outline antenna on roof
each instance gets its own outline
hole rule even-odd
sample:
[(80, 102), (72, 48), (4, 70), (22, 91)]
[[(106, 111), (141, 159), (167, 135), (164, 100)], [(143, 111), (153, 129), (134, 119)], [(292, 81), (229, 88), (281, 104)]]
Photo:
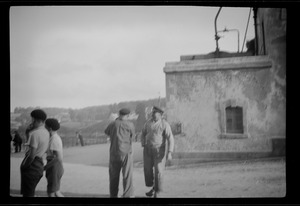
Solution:
[(215, 18), (215, 22), (214, 20), (215, 24), (215, 33), (216, 47), (216, 53), (218, 56), (219, 52), (219, 48), (218, 41), (220, 38), (220, 36), (218, 36), (217, 25), (217, 19), (222, 8), (223, 7), (220, 7)]

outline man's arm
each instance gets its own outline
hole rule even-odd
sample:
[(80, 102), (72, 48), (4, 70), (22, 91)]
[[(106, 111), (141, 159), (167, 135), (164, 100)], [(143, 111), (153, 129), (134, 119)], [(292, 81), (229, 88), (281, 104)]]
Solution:
[(110, 123), (105, 130), (106, 131), (104, 131), (107, 136), (110, 136), (110, 130), (112, 123)]
[(169, 124), (166, 124), (165, 134), (168, 141), (168, 152), (173, 152), (174, 150), (174, 139), (171, 128)]
[(62, 153), (59, 151), (53, 150), (54, 157), (51, 161), (47, 162), (47, 163), (44, 168), (44, 170), (46, 170), (54, 165), (56, 161), (57, 162), (58, 161), (62, 163)]
[(29, 167), (33, 161), (35, 157), (36, 152), (38, 145), (37, 139), (39, 138), (36, 134), (32, 134), (29, 138), (28, 142), (29, 148), (28, 154), (26, 156), (21, 165), (21, 169), (25, 169)]
[(167, 122), (166, 126), (165, 131), (164, 133), (168, 142), (168, 149), (167, 156), (167, 160), (171, 160), (172, 158), (172, 153), (174, 150), (174, 139), (170, 125)]
[(133, 122), (131, 125), (131, 138), (132, 140), (135, 136), (135, 128)]
[(31, 146), (30, 146), (28, 155), (26, 156), (21, 165), (21, 169), (25, 169), (29, 167), (33, 161), (35, 157), (35, 155), (34, 155), (36, 152), (36, 148), (35, 148)]
[(146, 129), (147, 125), (147, 122), (146, 122), (143, 127), (141, 135), (141, 143), (142, 147), (144, 147), (146, 143), (147, 127)]

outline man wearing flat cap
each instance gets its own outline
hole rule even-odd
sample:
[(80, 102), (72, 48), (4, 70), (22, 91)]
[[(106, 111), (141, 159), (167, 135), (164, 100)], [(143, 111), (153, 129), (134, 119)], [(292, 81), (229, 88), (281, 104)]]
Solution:
[(109, 172), (109, 178), (110, 186), (109, 184), (110, 193), (110, 197), (114, 198), (118, 197), (119, 183), (120, 172), (122, 168), (123, 182), (123, 197), (133, 197), (134, 194), (133, 181), (132, 177), (133, 173), (133, 168), (132, 145), (133, 138), (135, 135), (135, 129), (133, 123), (128, 120), (130, 112), (131, 111), (125, 108), (119, 111), (119, 116), (116, 120), (109, 124), (105, 130), (105, 134), (109, 136), (111, 144), (110, 147)]
[(144, 167), (145, 183), (147, 187), (153, 187), (150, 191), (145, 194), (150, 197), (154, 196), (156, 198), (161, 196), (162, 191), (163, 173), (165, 166), (166, 160), (170, 160), (172, 157), (171, 153), (173, 152), (174, 148), (174, 140), (170, 125), (168, 123), (165, 119), (162, 118), (163, 110), (155, 106), (154, 106), (152, 110), (152, 118), (147, 121), (142, 129), (141, 142), (144, 149)]
[(45, 129), (44, 123), (47, 117), (46, 113), (43, 110), (37, 109), (31, 112), (32, 122), (34, 129), (30, 131), (28, 140), (27, 144), (29, 148), (28, 149), (22, 162), (20, 167), (21, 171), (21, 194), (25, 197), (34, 197), (35, 193), (35, 189), (38, 183), (43, 176), (44, 166), (43, 159), (42, 159), (48, 148), (49, 142), (49, 132)]

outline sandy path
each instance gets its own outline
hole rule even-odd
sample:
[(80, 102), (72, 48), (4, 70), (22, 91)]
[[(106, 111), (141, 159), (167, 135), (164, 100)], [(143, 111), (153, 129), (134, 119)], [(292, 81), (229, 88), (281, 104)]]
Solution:
[[(286, 190), (286, 177), (285, 160), (280, 159), (275, 160), (240, 162), (235, 162), (219, 164), (202, 164), (196, 167), (188, 168), (167, 168), (165, 172), (164, 197), (195, 197), (199, 198), (204, 197), (284, 197)], [(68, 148), (64, 149), (64, 163), (65, 171), (61, 185), (61, 191), (67, 193), (81, 194), (87, 196), (108, 197), (108, 167), (107, 169), (109, 144), (102, 144), (82, 147)], [(22, 154), (13, 154), (11, 160), (11, 182), (10, 189), (14, 192), (20, 189), (20, 177), (19, 166), (22, 160)], [(139, 166), (134, 168), (134, 177), (135, 195), (142, 198), (147, 189), (144, 184), (144, 177), (142, 168)], [(142, 157), (142, 151), (139, 144), (135, 142), (134, 147), (134, 158), (135, 162), (140, 162)], [(37, 187), (37, 191), (46, 191), (46, 179), (44, 176)], [(122, 192), (122, 185), (120, 181), (120, 195)]]

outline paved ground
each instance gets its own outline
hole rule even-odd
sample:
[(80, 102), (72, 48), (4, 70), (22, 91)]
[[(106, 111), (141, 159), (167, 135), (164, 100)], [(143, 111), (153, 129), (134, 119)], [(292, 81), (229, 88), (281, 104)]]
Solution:
[[(216, 198), (223, 197), (284, 197), (286, 194), (286, 168), (285, 159), (276, 159), (230, 162), (218, 164), (212, 163), (200, 164), (196, 166), (183, 168), (170, 167), (166, 168), (165, 175), (165, 188), (164, 197), (176, 198), (195, 197), (199, 198), (208, 197)], [(61, 191), (68, 197), (109, 197), (108, 166), (108, 158), (109, 144), (101, 144), (82, 147), (64, 148), (64, 164), (65, 172), (61, 184)], [(139, 143), (134, 143), (134, 163), (135, 161), (134, 175), (135, 197), (145, 197), (145, 192), (149, 190), (144, 184), (144, 178), (142, 166), (142, 151)], [(11, 154), (11, 169), (10, 186), (11, 196), (19, 196), (20, 184), (20, 176), (19, 167), (25, 153)], [(44, 176), (37, 187), (37, 196), (46, 196), (46, 179)], [(122, 193), (122, 184), (120, 181), (120, 193)]]

